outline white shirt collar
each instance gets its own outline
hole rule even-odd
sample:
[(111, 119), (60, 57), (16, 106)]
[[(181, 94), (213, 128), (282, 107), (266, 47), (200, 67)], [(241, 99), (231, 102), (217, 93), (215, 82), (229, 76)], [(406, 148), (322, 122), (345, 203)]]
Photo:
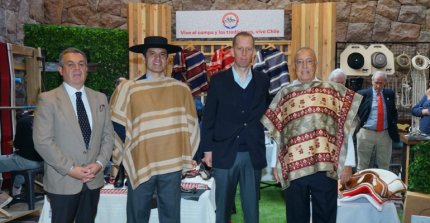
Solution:
[(83, 85), (82, 88), (78, 89), (75, 88), (65, 82), (63, 82), (63, 85), (66, 91), (70, 98), (72, 96), (74, 97), (76, 92), (82, 92), (83, 95), (86, 95), (85, 91), (85, 87)]

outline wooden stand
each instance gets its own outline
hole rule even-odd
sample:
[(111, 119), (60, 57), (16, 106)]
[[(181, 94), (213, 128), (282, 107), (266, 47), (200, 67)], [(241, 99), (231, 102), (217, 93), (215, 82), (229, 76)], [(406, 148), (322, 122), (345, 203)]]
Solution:
[(407, 186), (408, 184), (409, 167), (410, 159), (410, 150), (411, 146), (417, 144), (421, 142), (420, 140), (409, 140), (409, 138), (404, 134), (400, 134), (400, 139), (405, 145), (406, 149), (405, 154), (406, 152), (406, 159), (404, 163), (404, 167), (405, 171), (402, 171), (402, 179)]

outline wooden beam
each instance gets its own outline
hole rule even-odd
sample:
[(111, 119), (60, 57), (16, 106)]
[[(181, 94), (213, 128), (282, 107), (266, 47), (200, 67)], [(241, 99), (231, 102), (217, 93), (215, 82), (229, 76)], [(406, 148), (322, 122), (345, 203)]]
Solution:
[[(289, 63), (293, 64), (296, 51), (302, 47), (309, 47), (315, 50), (318, 62), (316, 76), (322, 80), (326, 80), (328, 75), (334, 67), (335, 63), (335, 46), (336, 2), (326, 2), (322, 3), (292, 3), (292, 28), (291, 57), (292, 61)], [(295, 69), (293, 65), (290, 70), (291, 79), (296, 79)]]

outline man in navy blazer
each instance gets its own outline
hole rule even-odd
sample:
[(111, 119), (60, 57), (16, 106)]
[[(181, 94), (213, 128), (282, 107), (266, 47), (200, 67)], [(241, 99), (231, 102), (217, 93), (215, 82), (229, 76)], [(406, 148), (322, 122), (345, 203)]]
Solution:
[(204, 153), (204, 160), (208, 165), (213, 167), (213, 174), (216, 184), (216, 223), (227, 223), (230, 219), (237, 185), (239, 181), (241, 192), (241, 198), (245, 222), (250, 223), (259, 221), (259, 213), (258, 202), (261, 171), (267, 165), (265, 151), (264, 128), (260, 120), (270, 102), (268, 93), (269, 85), (269, 79), (266, 74), (251, 69), (251, 62), (255, 52), (253, 36), (246, 32), (240, 32), (233, 38), (233, 52), (235, 59), (234, 65), (229, 69), (212, 76), (203, 115), (202, 143), (200, 148)]
[[(376, 150), (376, 161), (379, 168), (388, 170), (391, 158), (392, 150), (392, 142), (399, 142), (399, 137), (397, 125), (397, 111), (395, 103), (395, 94), (393, 90), (383, 88), (387, 80), (387, 74), (378, 70), (372, 77), (372, 88), (364, 89), (357, 92), (363, 96), (358, 113), (360, 120), (360, 129), (357, 135), (357, 137), (358, 170), (361, 170), (373, 167), (370, 163), (371, 157), (373, 150)], [(384, 115), (383, 124), (381, 120), (381, 128), (378, 128), (377, 118), (378, 116), (378, 93), (381, 92), (383, 104), (383, 113)]]

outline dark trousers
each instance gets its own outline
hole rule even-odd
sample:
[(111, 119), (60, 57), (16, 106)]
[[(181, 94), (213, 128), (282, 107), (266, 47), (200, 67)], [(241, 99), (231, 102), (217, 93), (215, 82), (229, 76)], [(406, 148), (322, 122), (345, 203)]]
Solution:
[(52, 223), (71, 223), (75, 222), (84, 223), (94, 223), (97, 212), (97, 209), (100, 196), (100, 188), (92, 190), (89, 189), (86, 184), (84, 184), (81, 192), (77, 194), (71, 195), (61, 195), (57, 194), (47, 193), (50, 203), (52, 211)]
[(317, 172), (317, 173), (294, 180), (290, 182), (290, 185), (284, 192), (286, 207), (287, 222), (300, 223), (310, 223), (310, 196), (312, 200), (312, 223), (336, 223), (337, 205), (337, 181), (331, 178), (327, 177), (326, 172)]
[(226, 223), (230, 220), (233, 203), (235, 199), (236, 188), (239, 181), (240, 187), (241, 204), (243, 210), (245, 223), (255, 223), (259, 222), (259, 207), (258, 203), (259, 197), (259, 187), (261, 176), (261, 170), (256, 170), (253, 168), (249, 153), (247, 152), (238, 152), (237, 156), (232, 168), (228, 169), (223, 169), (213, 168), (213, 174), (216, 185), (216, 223)]
[(147, 223), (149, 220), (153, 195), (156, 193), (157, 197), (157, 204), (159, 220), (160, 223), (180, 223), (180, 214), (181, 192), (180, 186), (181, 182), (181, 171), (170, 173), (153, 176), (144, 183), (140, 184), (137, 188), (133, 190), (130, 183), (128, 184), (127, 205), (127, 223)]

